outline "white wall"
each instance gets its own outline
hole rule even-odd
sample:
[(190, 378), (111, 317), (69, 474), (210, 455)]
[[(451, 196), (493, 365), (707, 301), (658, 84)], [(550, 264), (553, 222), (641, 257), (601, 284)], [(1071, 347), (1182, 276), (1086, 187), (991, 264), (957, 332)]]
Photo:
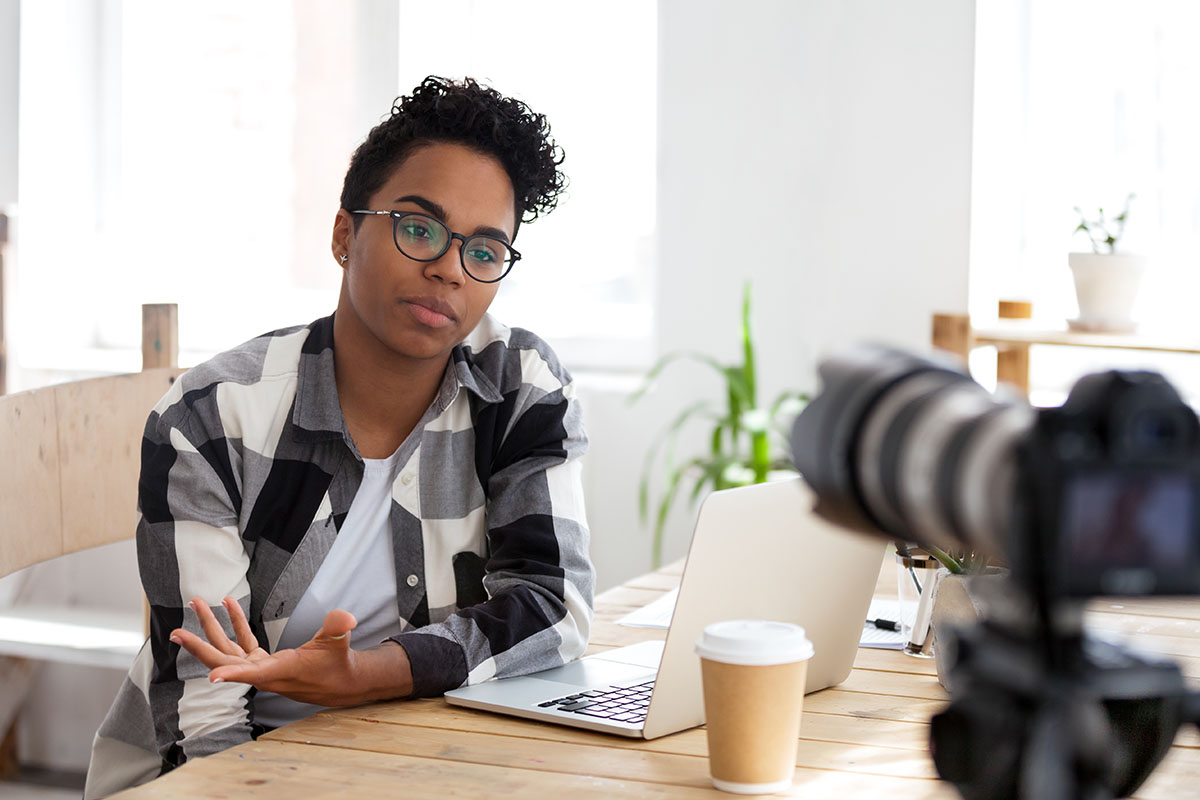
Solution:
[[(17, 111), (20, 64), (19, 36), (20, 10), (19, 0), (0, 0), (0, 214), (11, 214), (17, 197), (18, 119)], [(6, 307), (0, 307), (0, 353), (8, 349), (2, 345), (7, 341), (7, 322)], [(0, 304), (5, 303), (8, 270), (0, 268)], [(7, 358), (0, 357), (0, 387), (7, 387)], [(6, 233), (5, 239), (11, 238), (11, 233)]]
[[(928, 345), (930, 314), (936, 310), (965, 311), (970, 180), (974, 4), (965, 0), (824, 0), (820, 2), (661, 0), (660, 20), (657, 350), (698, 349), (726, 360), (736, 359), (740, 287), (752, 279), (763, 397), (787, 388), (815, 390), (815, 360), (826, 348), (860, 338), (881, 339), (917, 349)], [(577, 374), (592, 446), (585, 468), (585, 485), (600, 589), (649, 569), (649, 537), (636, 522), (636, 489), (644, 448), (674, 412), (699, 395), (720, 399), (712, 375), (682, 367), (666, 376), (654, 393), (631, 409), (624, 399), (637, 380), (627, 376)], [(36, 712), (49, 721), (27, 739), (26, 758), (69, 769), (81, 748), (62, 743), (67, 732), (88, 741), (111, 696), (107, 674), (88, 699), (57, 704), (43, 692)], [(685, 552), (693, 518), (681, 507), (670, 526), (666, 556), (674, 559)]]
[[(759, 345), (760, 403), (786, 388), (814, 390), (816, 358), (830, 348), (856, 339), (875, 339), (917, 349), (927, 349), (933, 311), (966, 311), (971, 148), (974, 3), (963, 0), (828, 0), (824, 2), (660, 0), (658, 254), (656, 320), (659, 352), (693, 348), (732, 362), (737, 359), (741, 283), (753, 282), (753, 320)], [(648, 535), (639, 530), (634, 505), (643, 449), (674, 412), (706, 394), (719, 402), (717, 380), (709, 372), (682, 368), (666, 375), (654, 396), (631, 409), (602, 388), (583, 387), (592, 446), (586, 484), (600, 586), (612, 585), (649, 568)], [(694, 516), (680, 505), (668, 531), (666, 559), (684, 555)]]
[(17, 200), (17, 107), (19, 72), (19, 49), (20, 5), (19, 0), (0, 0), (0, 211)]
[(731, 353), (734, 343), (725, 332), (737, 309), (731, 301), (745, 278), (755, 282), (765, 363), (776, 366), (775, 383), (795, 381), (811, 371), (815, 352), (851, 337), (876, 336), (915, 346), (927, 343), (930, 309), (966, 309), (972, 103), (973, 3), (955, 0), (724, 3), (667, 0), (661, 4), (661, 95), (659, 333), (664, 349), (698, 345), (706, 351)]

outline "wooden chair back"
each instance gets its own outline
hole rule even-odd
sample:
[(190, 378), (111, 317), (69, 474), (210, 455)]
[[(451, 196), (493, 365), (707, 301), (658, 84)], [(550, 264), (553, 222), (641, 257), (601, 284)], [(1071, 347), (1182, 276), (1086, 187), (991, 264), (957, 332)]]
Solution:
[(143, 307), (143, 372), (71, 382), (0, 397), (0, 577), (58, 556), (133, 537), (135, 531), (137, 483), (140, 467), (140, 444), (148, 413), (178, 375), (177, 309), (173, 304)]

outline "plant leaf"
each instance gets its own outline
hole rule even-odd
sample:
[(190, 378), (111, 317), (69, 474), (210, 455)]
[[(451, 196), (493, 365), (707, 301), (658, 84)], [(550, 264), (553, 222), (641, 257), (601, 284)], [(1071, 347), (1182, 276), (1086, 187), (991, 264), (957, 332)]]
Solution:
[(754, 407), (752, 406), (750, 394), (745, 382), (743, 372), (741, 367), (733, 366), (723, 368), (723, 376), (725, 380), (727, 391), (735, 395), (742, 406), (746, 408)]
[(643, 524), (647, 521), (649, 506), (648, 500), (650, 477), (654, 464), (660, 451), (664, 445), (673, 446), (674, 441), (684, 424), (694, 416), (711, 408), (706, 401), (699, 401), (681, 411), (672, 421), (665, 430), (658, 435), (649, 447), (643, 460), (642, 474), (639, 486), (639, 517)]
[[(736, 447), (736, 443), (741, 431), (742, 398), (735, 389), (731, 379), (727, 385), (728, 426), (731, 434), (732, 446)], [(737, 369), (732, 367), (727, 369), (727, 378), (732, 379)]]
[(696, 486), (692, 487), (688, 503), (695, 503), (704, 487), (712, 483), (714, 492), (718, 487), (721, 475), (729, 465), (733, 463), (736, 459), (726, 457), (705, 459), (697, 458), (693, 465), (701, 468), (701, 476), (696, 482)]
[(751, 464), (754, 474), (754, 483), (761, 483), (766, 481), (770, 460), (769, 443), (767, 433), (762, 430), (751, 434), (752, 457)]
[(750, 324), (751, 302), (751, 282), (745, 281), (743, 293), (742, 321), (743, 359), (742, 374), (746, 397), (745, 401), (748, 408), (757, 408), (755, 351)]
[(811, 400), (810, 396), (805, 392), (786, 390), (779, 394), (771, 404), (769, 408), (769, 414), (772, 422), (784, 404), (791, 400), (798, 401), (802, 408)]
[(639, 482), (638, 493), (638, 514), (640, 523), (644, 525), (648, 518), (649, 490), (649, 482), (648, 477), (644, 472)]
[(652, 548), (652, 564), (655, 569), (661, 566), (663, 541), (667, 516), (676, 496), (680, 483), (690, 464), (685, 464), (670, 473), (666, 490), (657, 510)]
[(958, 559), (935, 546), (931, 545), (922, 545), (926, 551), (932, 555), (952, 573), (961, 575), (964, 571), (963, 563)]
[(677, 361), (692, 361), (709, 366), (721, 373), (725, 373), (725, 367), (713, 357), (695, 351), (683, 351), (664, 355), (651, 368), (645, 375), (642, 385), (629, 396), (627, 404), (634, 404), (647, 392), (660, 373), (669, 365)]

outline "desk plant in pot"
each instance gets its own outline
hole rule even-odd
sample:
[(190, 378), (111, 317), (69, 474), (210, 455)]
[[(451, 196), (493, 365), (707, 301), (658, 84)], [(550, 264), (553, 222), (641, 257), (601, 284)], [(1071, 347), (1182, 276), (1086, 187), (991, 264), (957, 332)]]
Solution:
[(1073, 252), (1069, 254), (1069, 264), (1073, 275), (1079, 311), (1079, 317), (1068, 322), (1073, 330), (1100, 332), (1132, 332), (1136, 326), (1131, 317), (1132, 308), (1147, 260), (1144, 256), (1117, 251), (1129, 216), (1130, 204), (1136, 195), (1129, 193), (1122, 212), (1108, 219), (1101, 207), (1093, 218), (1075, 206), (1080, 219), (1074, 233), (1085, 233), (1091, 243), (1091, 252)]
[[(936, 670), (939, 681), (949, 690), (949, 673), (950, 667), (945, 648), (938, 646), (938, 631), (951, 627), (964, 627), (977, 623), (988, 603), (988, 598), (996, 594), (999, 582), (1006, 579), (1009, 570), (989, 564), (989, 558), (977, 552), (950, 553), (928, 545), (925, 549), (943, 566), (936, 574), (927, 577), (929, 601), (932, 605), (928, 638), (923, 652), (927, 655), (931, 649), (936, 662)], [(906, 652), (918, 654), (906, 645)]]
[[(642, 397), (665, 368), (676, 361), (692, 361), (709, 367), (721, 378), (726, 406), (720, 410), (704, 399), (682, 409), (652, 443), (646, 454), (639, 489), (639, 514), (643, 524), (653, 520), (652, 560), (655, 567), (661, 566), (664, 527), (669, 514), (681, 489), (686, 487), (692, 504), (707, 490), (718, 490), (764, 482), (778, 475), (794, 474), (784, 420), (792, 418), (802, 407), (807, 395), (787, 390), (766, 406), (759, 406), (756, 356), (750, 322), (750, 284), (744, 285), (740, 333), (742, 363), (724, 364), (706, 354), (694, 352), (670, 353), (658, 361), (646, 375), (642, 385), (629, 399), (632, 404)], [(678, 440), (690, 423), (703, 421), (709, 425), (707, 452), (679, 460), (676, 454)], [(660, 494), (651, 501), (652, 476), (661, 469)]]

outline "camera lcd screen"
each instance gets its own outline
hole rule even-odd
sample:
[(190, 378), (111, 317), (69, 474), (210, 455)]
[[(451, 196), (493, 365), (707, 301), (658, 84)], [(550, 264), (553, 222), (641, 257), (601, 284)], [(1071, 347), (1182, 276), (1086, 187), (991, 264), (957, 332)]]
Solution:
[(1196, 490), (1190, 473), (1175, 471), (1131, 472), (1125, 471), (1075, 475), (1067, 483), (1062, 507), (1060, 551), (1068, 592), (1075, 594), (1146, 594), (1195, 590), (1187, 585), (1196, 561)]

